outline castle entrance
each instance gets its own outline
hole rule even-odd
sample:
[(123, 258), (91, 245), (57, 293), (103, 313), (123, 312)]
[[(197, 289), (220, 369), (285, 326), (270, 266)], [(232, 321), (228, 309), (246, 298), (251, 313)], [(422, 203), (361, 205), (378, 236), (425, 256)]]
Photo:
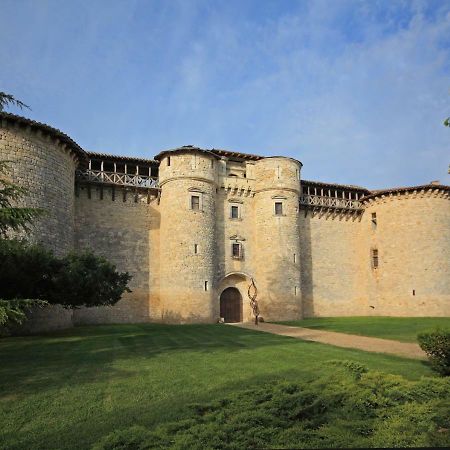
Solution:
[(233, 287), (227, 287), (222, 293), (220, 297), (220, 317), (224, 318), (225, 322), (227, 323), (242, 322), (242, 297), (238, 289)]

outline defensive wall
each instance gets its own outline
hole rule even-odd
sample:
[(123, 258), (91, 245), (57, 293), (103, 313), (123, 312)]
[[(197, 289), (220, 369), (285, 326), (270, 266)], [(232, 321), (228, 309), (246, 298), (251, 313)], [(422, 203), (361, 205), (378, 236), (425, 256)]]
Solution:
[(77, 309), (73, 312), (57, 307), (39, 311), (39, 323), (49, 323), (48, 329), (73, 324), (147, 322), (215, 322), (222, 315), (228, 315), (229, 320), (250, 320), (252, 316), (247, 291), (252, 279), (256, 283), (261, 314), (265, 320), (286, 320), (304, 317), (354, 315), (419, 316), (450, 316), (450, 186), (435, 184), (371, 192), (363, 187), (302, 180), (300, 161), (280, 156), (268, 157), (214, 149), (208, 150), (187, 146), (161, 152), (153, 160), (86, 152), (60, 130), (12, 114), (0, 113), (0, 160), (11, 160), (11, 180), (29, 189), (24, 204), (45, 209), (46, 213), (28, 237), (47, 246), (60, 255), (72, 250), (91, 249), (133, 276), (128, 294), (114, 307)]

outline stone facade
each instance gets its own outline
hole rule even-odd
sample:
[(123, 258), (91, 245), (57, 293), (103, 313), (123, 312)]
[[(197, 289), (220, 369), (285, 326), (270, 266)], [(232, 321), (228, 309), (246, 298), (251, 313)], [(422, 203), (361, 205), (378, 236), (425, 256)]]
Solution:
[(365, 315), (426, 316), (450, 316), (450, 186), (430, 185), (371, 192), (365, 188), (301, 180), (301, 162), (285, 157), (265, 157), (221, 150), (205, 150), (190, 146), (161, 152), (153, 161), (85, 152), (60, 131), (17, 116), (1, 113), (0, 159), (13, 160), (12, 179), (30, 189), (25, 204), (45, 208), (49, 213), (33, 232), (33, 239), (51, 247), (58, 255), (74, 249), (88, 248), (112, 261), (119, 270), (131, 272), (131, 291), (114, 307), (81, 309), (73, 312), (71, 322), (77, 324), (143, 322), (215, 322), (222, 316), (244, 321), (252, 318), (247, 291), (253, 279), (256, 284), (261, 314), (265, 320), (286, 320), (317, 316)]

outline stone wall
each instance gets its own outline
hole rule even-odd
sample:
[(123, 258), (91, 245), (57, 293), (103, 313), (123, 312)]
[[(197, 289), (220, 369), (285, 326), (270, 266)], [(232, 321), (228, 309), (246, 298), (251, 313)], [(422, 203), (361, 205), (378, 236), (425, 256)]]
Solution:
[[(43, 209), (45, 214), (41, 218), (35, 219), (29, 233), (16, 233), (15, 236), (27, 238), (31, 242), (39, 243), (51, 250), (60, 257), (73, 249), (74, 223), (74, 178), (77, 159), (73, 153), (49, 134), (44, 134), (39, 130), (22, 127), (12, 122), (0, 121), (0, 160), (10, 161), (8, 174), (11, 181), (28, 190), (25, 197), (16, 205)], [(43, 308), (34, 308), (27, 313), (28, 319), (23, 325), (14, 328), (13, 333), (18, 334), (30, 334), (51, 331), (72, 326), (72, 312), (57, 305)]]
[[(369, 301), (377, 315), (396, 316), (450, 316), (450, 202), (448, 193), (431, 187), (420, 191), (377, 196), (366, 203), (366, 208), (361, 225), (361, 242), (360, 273), (362, 277), (358, 290), (368, 296)], [(370, 253), (372, 249), (378, 249), (379, 263), (378, 268), (373, 268)], [(372, 213), (376, 213), (376, 226), (372, 221)]]
[(92, 185), (80, 185), (77, 190), (76, 209), (75, 241), (77, 250), (89, 249), (97, 255), (105, 257), (116, 266), (119, 271), (128, 271), (133, 277), (129, 285), (133, 292), (125, 294), (122, 300), (112, 307), (100, 307), (79, 309), (74, 311), (75, 324), (110, 323), (128, 323), (148, 321), (150, 316), (149, 281), (150, 274), (158, 265), (158, 259), (151, 259), (152, 247), (150, 241), (150, 236), (153, 228), (159, 226), (159, 214), (156, 196), (148, 197), (146, 191), (142, 194), (120, 188), (103, 187)]
[(61, 330), (73, 327), (73, 309), (66, 309), (59, 305), (50, 305), (42, 308), (38, 307), (34, 307), (27, 311), (26, 312), (27, 319), (21, 324), (8, 327), (8, 333), (12, 335), (27, 335), (38, 334), (60, 330)]
[(301, 268), (303, 308), (304, 317), (337, 316), (368, 315), (372, 313), (364, 293), (359, 290), (360, 253), (359, 248), (359, 238), (361, 226), (360, 219), (349, 214), (335, 214), (325, 211), (320, 211), (313, 214), (309, 211), (307, 215), (303, 209), (300, 216)]
[(6, 160), (11, 161), (10, 172), (12, 182), (26, 188), (28, 192), (20, 204), (29, 207), (41, 208), (45, 210), (45, 216), (35, 221), (33, 229), (27, 237), (32, 241), (41, 243), (52, 250), (58, 255), (63, 255), (73, 248), (74, 214), (74, 176), (77, 163), (75, 157), (69, 150), (65, 149), (49, 136), (45, 136), (40, 132), (11, 125), (0, 127), (0, 160)]

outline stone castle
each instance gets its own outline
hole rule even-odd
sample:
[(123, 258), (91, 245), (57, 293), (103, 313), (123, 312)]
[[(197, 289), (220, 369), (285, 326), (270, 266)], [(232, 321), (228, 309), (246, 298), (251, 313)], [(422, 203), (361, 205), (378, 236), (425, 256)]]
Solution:
[(34, 229), (32, 238), (61, 254), (73, 249), (91, 249), (133, 276), (130, 285), (132, 291), (113, 307), (89, 308), (72, 311), (57, 309), (38, 312), (56, 325), (158, 321), (172, 323), (215, 322), (221, 317), (230, 322), (252, 320), (252, 313), (247, 292), (253, 279), (257, 287), (259, 307), (264, 320), (290, 320), (316, 316), (450, 316), (450, 187), (436, 183), (374, 191), (356, 186), (303, 180), (301, 176), (302, 162), (283, 156), (268, 157), (216, 149), (205, 150), (190, 145), (160, 152), (153, 160), (87, 152), (62, 132), (47, 125), (8, 113), (0, 113), (0, 160), (10, 160), (12, 180), (28, 189), (27, 206), (46, 208), (48, 214)]

